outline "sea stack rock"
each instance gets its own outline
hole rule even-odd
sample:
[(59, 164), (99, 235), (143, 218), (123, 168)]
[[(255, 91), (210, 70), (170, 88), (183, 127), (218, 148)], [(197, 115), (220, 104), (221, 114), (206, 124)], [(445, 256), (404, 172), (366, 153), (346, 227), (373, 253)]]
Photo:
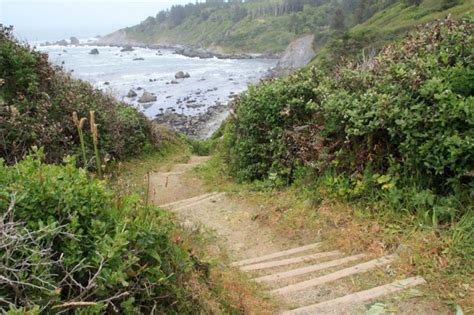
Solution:
[(139, 103), (146, 103), (155, 102), (157, 99), (157, 97), (149, 92), (145, 91), (144, 91), (142, 95), (138, 100)]
[(94, 55), (98, 55), (99, 54), (99, 50), (97, 48), (93, 48), (89, 53), (89, 54)]
[(137, 93), (131, 89), (128, 93), (127, 96), (128, 98), (132, 98), (137, 96)]
[(72, 36), (71, 38), (70, 36), (70, 44), (73, 45), (79, 45), (80, 43), (80, 42), (76, 37)]
[(186, 73), (182, 71), (180, 71), (176, 73), (175, 76), (176, 79), (180, 79), (189, 78), (190, 76), (190, 74), (186, 72)]
[(126, 46), (119, 51), (124, 52), (130, 52), (134, 51), (133, 47), (131, 46)]
[(67, 46), (68, 44), (68, 42), (64, 39), (61, 40), (56, 42), (55, 44), (58, 45), (63, 46)]

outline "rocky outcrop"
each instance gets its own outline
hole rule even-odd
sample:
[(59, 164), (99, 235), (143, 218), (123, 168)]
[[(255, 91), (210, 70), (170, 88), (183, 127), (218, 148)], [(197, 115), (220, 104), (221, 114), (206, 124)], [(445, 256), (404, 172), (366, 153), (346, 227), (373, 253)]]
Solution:
[(54, 43), (57, 45), (63, 46), (67, 46), (68, 44), (68, 43), (65, 39), (61, 39), (63, 40), (60, 40)]
[(282, 76), (287, 75), (294, 70), (301, 68), (310, 62), (315, 55), (315, 53), (313, 49), (314, 35), (306, 35), (295, 40), (291, 42), (285, 50), (273, 71), (272, 72), (272, 76)]
[(99, 50), (97, 48), (93, 48), (89, 53), (89, 54), (94, 55), (98, 55), (99, 54)]
[(219, 127), (222, 122), (229, 114), (230, 105), (227, 105), (218, 103), (211, 106), (205, 111), (195, 116), (189, 116), (182, 114), (176, 113), (172, 107), (163, 113), (158, 114), (154, 120), (154, 122), (165, 125), (170, 129), (187, 135), (196, 139), (203, 139), (209, 137)]
[(127, 97), (129, 98), (133, 98), (137, 96), (137, 93), (133, 90), (132, 89), (128, 92)]
[(183, 79), (191, 77), (189, 76), (191, 75), (187, 72), (180, 71), (175, 74), (175, 79)]
[(151, 93), (150, 92), (144, 91), (142, 95), (138, 100), (139, 103), (146, 103), (155, 102), (157, 99), (157, 97)]
[(186, 46), (182, 46), (178, 47), (175, 47), (175, 53), (185, 56), (193, 58), (197, 58), (206, 59), (215, 57), (219, 59), (251, 59), (255, 57), (251, 55), (245, 54), (226, 54), (205, 49), (201, 48), (194, 48)]
[(130, 52), (134, 51), (134, 48), (131, 46), (127, 46), (123, 47), (120, 51), (123, 52)]
[(71, 38), (70, 36), (70, 44), (73, 45), (79, 45), (80, 43), (80, 42), (76, 37), (72, 36)]

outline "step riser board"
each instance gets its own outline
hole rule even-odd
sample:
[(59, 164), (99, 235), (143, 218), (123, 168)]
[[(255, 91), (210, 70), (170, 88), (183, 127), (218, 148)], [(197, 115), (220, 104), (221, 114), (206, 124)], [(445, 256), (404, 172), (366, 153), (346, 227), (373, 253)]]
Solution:
[(343, 269), (333, 273), (298, 283), (270, 291), (276, 294), (285, 294), (306, 289), (320, 285), (329, 282), (337, 280), (342, 278), (356, 274), (365, 272), (374, 268), (383, 266), (388, 264), (394, 261), (396, 257), (394, 254), (390, 256), (386, 256), (379, 259), (372, 260), (358, 265)]
[(337, 314), (339, 309), (353, 305), (362, 303), (388, 295), (400, 292), (410, 287), (424, 284), (427, 282), (421, 277), (414, 277), (402, 280), (370, 289), (351, 294), (331, 300), (311, 305), (285, 312), (282, 314), (289, 315), (323, 314), (331, 313), (332, 314)]
[(173, 211), (177, 211), (185, 209), (202, 203), (207, 201), (213, 198), (216, 198), (221, 196), (225, 194), (226, 193), (220, 193), (204, 198), (188, 204), (178, 206), (178, 207), (172, 209)]
[(209, 193), (193, 197), (185, 199), (179, 200), (165, 204), (161, 205), (158, 206), (162, 208), (167, 208), (172, 207), (178, 205), (183, 205), (189, 203), (190, 203), (213, 196), (217, 194), (217, 192), (212, 192), (214, 193)]
[(326, 269), (334, 267), (351, 262), (359, 260), (367, 256), (363, 254), (358, 254), (360, 255), (356, 255), (343, 258), (322, 263), (292, 270), (287, 271), (268, 275), (260, 277), (254, 279), (254, 281), (261, 282), (270, 282), (289, 278)]
[(294, 248), (287, 250), (266, 255), (257, 257), (255, 258), (247, 259), (236, 262), (235, 262), (231, 265), (235, 266), (241, 266), (258, 263), (264, 261), (282, 257), (287, 256), (298, 253), (319, 248), (321, 245), (321, 243), (315, 243), (295, 248)]
[(299, 263), (309, 262), (317, 259), (333, 257), (341, 255), (341, 252), (337, 251), (333, 251), (331, 252), (325, 252), (309, 255), (298, 257), (291, 258), (280, 260), (254, 264), (241, 267), (241, 270), (246, 271), (250, 271), (266, 269), (270, 268), (277, 267)]

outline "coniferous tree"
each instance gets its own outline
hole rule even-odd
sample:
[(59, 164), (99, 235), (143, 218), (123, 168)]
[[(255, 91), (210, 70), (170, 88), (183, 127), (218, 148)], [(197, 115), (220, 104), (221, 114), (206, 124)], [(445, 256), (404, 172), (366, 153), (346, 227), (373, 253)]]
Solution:
[(369, 1), (367, 0), (359, 0), (357, 7), (355, 11), (355, 19), (356, 23), (361, 23), (365, 21), (367, 17), (367, 13), (369, 5)]
[(340, 8), (338, 8), (335, 12), (333, 18), (331, 22), (331, 27), (334, 29), (340, 30), (344, 28), (345, 26), (345, 18), (344, 11)]

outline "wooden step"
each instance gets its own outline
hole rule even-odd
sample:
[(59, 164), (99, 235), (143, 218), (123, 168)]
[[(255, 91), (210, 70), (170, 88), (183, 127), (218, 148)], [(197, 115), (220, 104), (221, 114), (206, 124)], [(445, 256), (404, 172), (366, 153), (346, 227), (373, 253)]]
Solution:
[(167, 208), (172, 207), (178, 205), (190, 203), (213, 196), (219, 193), (215, 192), (211, 192), (213, 193), (208, 193), (200, 195), (185, 199), (178, 200), (176, 201), (161, 205), (159, 207), (163, 208)]
[(365, 257), (365, 254), (358, 254), (360, 255), (355, 255), (321, 263), (291, 270), (272, 274), (255, 278), (254, 281), (261, 282), (268, 282), (294, 277), (308, 273), (314, 272), (337, 266), (351, 262), (356, 261)]
[(427, 283), (422, 277), (413, 277), (402, 280), (400, 280), (384, 285), (365, 290), (330, 300), (284, 312), (283, 314), (288, 315), (320, 314), (341, 314), (337, 310), (354, 304), (358, 304), (384, 296), (402, 291), (407, 288)]
[(234, 266), (241, 266), (245, 265), (254, 264), (260, 262), (294, 254), (302, 252), (309, 250), (315, 249), (321, 246), (321, 243), (315, 243), (303, 246), (282, 251), (273, 253), (266, 255), (239, 261), (232, 264)]
[(188, 203), (183, 205), (179, 205), (175, 208), (173, 208), (173, 212), (174, 211), (182, 210), (186, 208), (191, 207), (209, 200), (213, 198), (216, 198), (226, 194), (223, 192), (220, 193), (217, 193), (201, 199), (197, 200), (194, 202)]
[(383, 266), (388, 264), (394, 261), (397, 256), (395, 255), (390, 255), (353, 266), (322, 276), (305, 281), (300, 282), (277, 289), (271, 291), (272, 293), (281, 294), (285, 294), (306, 289), (308, 288), (317, 286), (322, 284), (340, 279), (349, 276), (367, 271), (374, 268)]
[(280, 260), (276, 261), (272, 261), (260, 263), (249, 265), (241, 266), (241, 270), (245, 271), (249, 271), (258, 270), (276, 267), (288, 265), (298, 263), (302, 263), (307, 262), (318, 259), (332, 257), (337, 256), (342, 254), (338, 251), (332, 251), (330, 252), (325, 252), (314, 254), (297, 257)]

